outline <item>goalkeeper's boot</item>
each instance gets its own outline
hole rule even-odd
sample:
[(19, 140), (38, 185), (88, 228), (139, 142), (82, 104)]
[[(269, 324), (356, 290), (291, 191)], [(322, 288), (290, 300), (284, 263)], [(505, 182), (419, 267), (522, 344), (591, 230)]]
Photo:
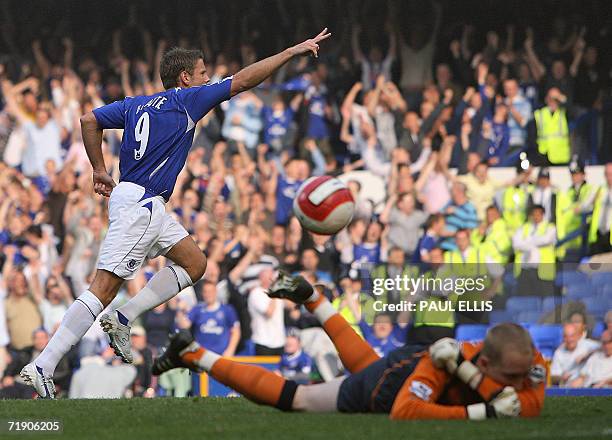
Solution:
[(133, 357), (131, 351), (130, 328), (128, 324), (124, 324), (120, 322), (117, 315), (118, 311), (113, 311), (103, 315), (100, 319), (100, 324), (102, 328), (108, 335), (110, 339), (110, 345), (113, 349), (116, 355), (122, 358), (125, 363), (133, 363)]
[[(192, 361), (184, 359), (187, 353), (196, 353), (203, 350), (199, 344), (194, 339), (192, 334), (187, 330), (183, 329), (171, 335), (169, 339), (169, 343), (164, 352), (154, 361), (152, 369), (153, 375), (158, 375), (175, 368), (186, 368), (199, 373), (203, 370)], [(188, 357), (193, 360), (193, 355)]]
[(313, 288), (301, 275), (291, 276), (283, 271), (279, 271), (278, 277), (271, 287), (266, 292), (269, 297), (274, 298), (288, 299), (297, 304), (303, 304), (313, 295)]
[(20, 373), (20, 377), (23, 379), (24, 383), (33, 387), (41, 398), (51, 399), (55, 399), (55, 386), (51, 376), (44, 374), (43, 370), (33, 362), (23, 367)]

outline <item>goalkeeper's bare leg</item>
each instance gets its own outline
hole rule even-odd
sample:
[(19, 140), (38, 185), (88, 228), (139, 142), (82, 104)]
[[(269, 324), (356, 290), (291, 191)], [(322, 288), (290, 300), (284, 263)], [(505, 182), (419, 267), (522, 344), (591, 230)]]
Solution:
[(206, 371), (216, 380), (240, 393), (255, 403), (267, 405), (286, 411), (332, 412), (337, 411), (338, 394), (342, 381), (346, 378), (342, 377), (325, 383), (310, 385), (299, 385), (259, 366), (244, 364), (222, 357), (218, 354), (203, 348), (196, 342), (188, 330), (182, 330), (171, 336), (169, 346), (163, 354), (155, 360), (153, 367), (153, 374), (159, 375), (173, 368), (187, 368), (196, 372)]
[[(173, 368), (185, 367), (195, 371), (207, 371), (213, 378), (237, 391), (254, 402), (273, 406), (283, 410), (322, 412), (337, 411), (338, 393), (344, 378), (338, 378), (329, 382), (313, 385), (298, 385), (258, 366), (243, 364), (225, 358), (200, 346), (186, 330), (172, 336), (170, 344), (165, 353), (154, 361), (153, 373), (158, 375)], [(379, 359), (372, 347), (359, 337), (345, 319), (337, 313), (328, 300), (301, 277), (291, 277), (282, 273), (267, 294), (272, 297), (286, 298), (298, 303), (303, 303), (319, 320), (339, 351), (340, 357), (346, 368), (352, 373), (357, 373)]]

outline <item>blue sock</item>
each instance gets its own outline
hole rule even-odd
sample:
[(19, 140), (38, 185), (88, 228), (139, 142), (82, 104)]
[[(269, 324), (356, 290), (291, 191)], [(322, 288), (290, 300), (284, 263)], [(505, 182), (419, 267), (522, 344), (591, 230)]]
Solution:
[(117, 316), (120, 323), (124, 325), (128, 325), (129, 323), (129, 322), (128, 318), (124, 316), (121, 312), (117, 310)]

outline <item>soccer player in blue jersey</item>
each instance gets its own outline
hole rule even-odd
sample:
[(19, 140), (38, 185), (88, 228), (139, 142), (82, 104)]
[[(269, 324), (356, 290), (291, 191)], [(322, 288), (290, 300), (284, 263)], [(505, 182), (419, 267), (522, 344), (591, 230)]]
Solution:
[[(123, 306), (103, 315), (99, 321), (108, 334), (115, 353), (128, 363), (132, 362), (130, 342), (130, 323), (144, 312), (165, 302), (203, 276), (207, 259), (185, 229), (165, 211), (165, 203), (171, 197), (178, 174), (184, 166), (193, 141), (195, 124), (218, 104), (258, 85), (293, 57), (310, 53), (317, 57), (320, 43), (331, 35), (326, 28), (317, 36), (244, 68), (231, 77), (210, 85), (202, 51), (175, 48), (165, 53), (160, 64), (160, 76), (166, 90), (151, 96), (130, 97), (99, 108), (81, 117), (83, 141), (93, 169), (94, 192), (109, 198), (109, 230), (100, 251), (97, 271), (89, 289), (80, 295), (67, 311), (60, 326), (42, 353), (22, 370), (21, 375), (25, 382), (33, 386), (41, 397), (54, 398), (55, 390), (52, 378), (56, 366), (69, 349), (79, 341), (105, 307), (112, 301), (124, 281), (131, 279), (146, 259), (164, 255), (174, 263), (155, 274), (141, 291)], [(116, 184), (108, 173), (102, 153), (101, 144), (104, 129), (124, 129), (120, 152), (120, 183)]]
[(180, 327), (190, 329), (196, 341), (205, 348), (210, 349), (225, 356), (233, 356), (240, 339), (240, 326), (235, 309), (232, 305), (220, 303), (217, 298), (216, 285), (206, 279), (202, 286), (202, 291), (203, 303), (199, 303), (195, 306), (182, 318)]

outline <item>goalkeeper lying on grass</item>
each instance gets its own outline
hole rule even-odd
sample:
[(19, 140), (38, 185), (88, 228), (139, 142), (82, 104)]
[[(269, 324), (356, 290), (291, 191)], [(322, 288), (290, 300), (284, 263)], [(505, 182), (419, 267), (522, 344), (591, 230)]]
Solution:
[(545, 370), (542, 355), (534, 349), (529, 333), (516, 324), (501, 324), (490, 329), (484, 343), (459, 345), (455, 340), (448, 338), (441, 339), (429, 347), (406, 345), (381, 359), (373, 350), (336, 311), (325, 297), (314, 289), (301, 277), (292, 277), (281, 274), (268, 293), (270, 297), (285, 298), (305, 305), (318, 319), (338, 350), (342, 362), (351, 375), (320, 384), (298, 385), (258, 366), (248, 365), (226, 359), (200, 346), (186, 330), (173, 335), (166, 352), (154, 362), (153, 373), (160, 374), (173, 368), (185, 367), (195, 371), (206, 371), (215, 379), (239, 392), (252, 401), (288, 411), (331, 412), (361, 412), (388, 413), (392, 419), (470, 419), (477, 420), (500, 417), (531, 417), (539, 415), (543, 406)]

